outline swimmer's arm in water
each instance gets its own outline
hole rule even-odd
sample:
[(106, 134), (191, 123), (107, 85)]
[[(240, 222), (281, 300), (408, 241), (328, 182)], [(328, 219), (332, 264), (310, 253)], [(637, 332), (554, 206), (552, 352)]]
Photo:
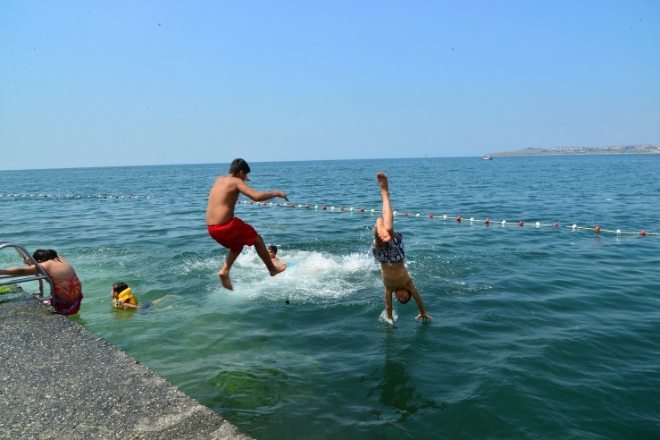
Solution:
[(128, 309), (130, 308), (131, 309), (139, 308), (139, 305), (134, 305), (127, 302), (125, 302), (120, 305), (121, 308)]
[(431, 320), (431, 316), (427, 314), (425, 308), (423, 300), (416, 287), (415, 288), (414, 284), (410, 292), (418, 307), (420, 312), (415, 319)]
[(385, 301), (386, 317), (389, 323), (393, 325), (394, 322), (393, 317), (393, 313), (392, 298), (393, 290), (386, 287), (385, 288)]
[(129, 302), (118, 300), (117, 299), (114, 303), (114, 305), (116, 308), (125, 309), (132, 309), (139, 308), (139, 305), (134, 305), (129, 303)]

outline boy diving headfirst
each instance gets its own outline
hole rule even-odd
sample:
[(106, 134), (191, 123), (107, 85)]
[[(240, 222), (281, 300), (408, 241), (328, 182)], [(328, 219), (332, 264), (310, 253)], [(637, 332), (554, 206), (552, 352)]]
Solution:
[(229, 250), (219, 273), (221, 284), (225, 289), (234, 290), (229, 275), (231, 267), (245, 245), (254, 246), (259, 256), (265, 264), (271, 276), (278, 274), (286, 269), (286, 265), (275, 266), (271, 259), (267, 248), (262, 238), (253, 227), (234, 216), (234, 210), (240, 193), (255, 201), (263, 201), (278, 197), (288, 200), (286, 193), (279, 191), (257, 192), (244, 182), (251, 181), (247, 176), (250, 171), (250, 167), (244, 159), (238, 158), (231, 163), (228, 175), (217, 178), (210, 191), (206, 216), (207, 228), (210, 235), (221, 245)]
[(404, 262), (405, 256), (402, 233), (394, 231), (394, 217), (391, 205), (388, 177), (380, 171), (376, 176), (379, 185), (382, 201), (382, 217), (377, 218), (374, 229), (374, 241), (372, 247), (372, 252), (374, 256), (381, 265), (382, 280), (385, 287), (385, 295), (386, 317), (388, 323), (394, 324), (393, 314), (392, 295), (402, 304), (407, 303), (410, 299), (414, 299), (419, 309), (416, 319), (431, 320), (431, 316), (427, 314), (422, 297), (407, 270)]

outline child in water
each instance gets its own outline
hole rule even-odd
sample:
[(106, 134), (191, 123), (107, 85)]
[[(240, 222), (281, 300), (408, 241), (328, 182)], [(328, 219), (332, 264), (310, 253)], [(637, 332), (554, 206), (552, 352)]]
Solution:
[(394, 231), (393, 214), (391, 207), (387, 175), (379, 171), (377, 177), (382, 199), (382, 216), (377, 219), (374, 230), (374, 239), (372, 250), (374, 257), (380, 262), (383, 283), (385, 287), (385, 300), (387, 319), (388, 323), (393, 324), (392, 294), (402, 304), (407, 303), (412, 297), (415, 301), (420, 312), (415, 319), (431, 320), (431, 316), (427, 314), (422, 298), (405, 266), (404, 260), (405, 256), (402, 233)]
[(133, 309), (138, 308), (138, 303), (136, 298), (132, 295), (132, 290), (126, 283), (122, 282), (117, 282), (112, 285), (111, 294), (113, 301), (113, 306), (117, 308), (129, 309)]
[(273, 245), (269, 245), (268, 248), (268, 252), (272, 262), (276, 267), (282, 266), (284, 263), (282, 262), (276, 257), (278, 250), (277, 246)]

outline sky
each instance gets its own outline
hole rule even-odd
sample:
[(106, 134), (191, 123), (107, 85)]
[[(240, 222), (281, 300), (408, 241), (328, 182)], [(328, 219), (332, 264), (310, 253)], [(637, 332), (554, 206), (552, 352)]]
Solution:
[(242, 156), (250, 162), (373, 158), (474, 156), (529, 147), (630, 145), (660, 142), (660, 2), (655, 0), (444, 1), (346, 0), (183, 1), (0, 0), (0, 170), (162, 164), (225, 163)]

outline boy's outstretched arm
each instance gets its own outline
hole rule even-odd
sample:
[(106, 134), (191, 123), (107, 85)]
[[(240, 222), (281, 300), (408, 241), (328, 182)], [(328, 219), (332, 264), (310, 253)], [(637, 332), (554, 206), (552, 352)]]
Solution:
[(25, 275), (33, 275), (38, 273), (37, 267), (32, 265), (27, 267), (21, 267), (6, 269), (0, 269), (0, 275), (18, 276)]
[(420, 312), (415, 319), (432, 320), (431, 316), (427, 314), (425, 308), (424, 303), (420, 294), (414, 284), (410, 292), (418, 307)]
[(386, 317), (390, 324), (394, 323), (393, 319), (393, 315), (392, 296), (393, 290), (386, 287), (385, 288), (385, 301)]
[(264, 192), (260, 192), (255, 190), (246, 184), (242, 180), (238, 179), (237, 186), (236, 186), (239, 192), (246, 196), (255, 201), (261, 201), (268, 200), (273, 198), (278, 197), (282, 198), (288, 201), (288, 198), (285, 192), (277, 190)]

